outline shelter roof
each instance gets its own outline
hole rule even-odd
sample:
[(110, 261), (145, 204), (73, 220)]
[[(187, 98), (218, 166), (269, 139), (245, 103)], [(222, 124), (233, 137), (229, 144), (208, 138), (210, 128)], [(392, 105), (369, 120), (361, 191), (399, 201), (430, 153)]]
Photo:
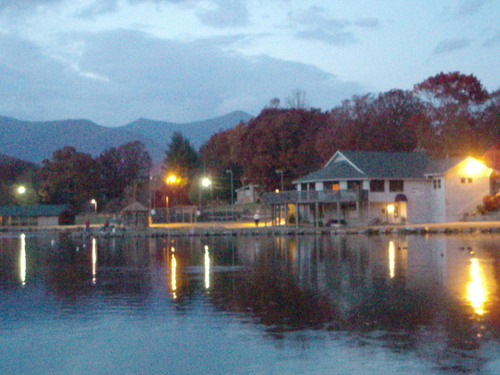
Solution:
[(68, 205), (31, 205), (29, 206), (0, 206), (0, 216), (21, 216), (44, 217), (58, 216), (63, 213), (70, 210)]

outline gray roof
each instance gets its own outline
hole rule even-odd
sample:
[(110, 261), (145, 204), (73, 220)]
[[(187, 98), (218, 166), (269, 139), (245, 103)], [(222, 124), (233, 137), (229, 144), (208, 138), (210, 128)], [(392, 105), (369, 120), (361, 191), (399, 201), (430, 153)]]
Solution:
[(399, 179), (424, 178), (426, 174), (441, 174), (464, 159), (458, 158), (439, 160), (433, 160), (426, 153), (420, 152), (384, 152), (362, 151), (337, 151), (324, 168), (302, 177), (294, 182), (299, 183), (318, 181), (347, 180), (358, 179), (388, 179), (386, 178)]
[(58, 216), (64, 212), (69, 210), (68, 205), (33, 205), (29, 206), (0, 206), (0, 216), (20, 216), (45, 217), (49, 217)]
[(436, 160), (431, 160), (427, 166), (425, 172), (423, 173), (427, 175), (438, 174), (442, 174), (451, 168), (464, 160), (466, 158), (460, 157), (454, 157), (456, 158), (451, 158)]

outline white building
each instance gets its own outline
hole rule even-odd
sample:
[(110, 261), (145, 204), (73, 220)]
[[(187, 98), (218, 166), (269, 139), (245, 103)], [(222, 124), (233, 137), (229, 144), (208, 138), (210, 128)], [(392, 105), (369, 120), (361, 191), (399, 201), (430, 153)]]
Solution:
[(463, 218), (481, 204), (484, 196), (492, 193), (490, 178), (493, 171), (472, 157), (454, 158), (435, 160), (421, 152), (396, 152), (337, 151), (324, 167), (295, 181), (296, 191), (285, 192), (278, 194), (265, 194), (264, 201), (273, 207), (274, 216), (285, 217), (287, 221), (307, 222), (317, 224), (326, 224), (346, 222), (353, 224), (380, 223), (413, 223), (457, 221)]

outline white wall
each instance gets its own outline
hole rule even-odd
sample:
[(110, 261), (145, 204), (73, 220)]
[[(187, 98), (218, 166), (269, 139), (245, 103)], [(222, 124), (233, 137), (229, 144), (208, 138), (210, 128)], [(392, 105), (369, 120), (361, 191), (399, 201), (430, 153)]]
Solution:
[(38, 226), (51, 226), (58, 225), (58, 217), (38, 217)]
[[(490, 190), (490, 181), (491, 169), (485, 167), (476, 171), (473, 171), (467, 168), (472, 158), (468, 158), (449, 170), (445, 173), (446, 185), (444, 198), (446, 206), (446, 221), (454, 221), (461, 220), (466, 213), (471, 213), (477, 206), (482, 204), (482, 200), (484, 196), (489, 194)], [(462, 178), (466, 179), (465, 183), (460, 182)], [(468, 182), (470, 178), (473, 182)]]

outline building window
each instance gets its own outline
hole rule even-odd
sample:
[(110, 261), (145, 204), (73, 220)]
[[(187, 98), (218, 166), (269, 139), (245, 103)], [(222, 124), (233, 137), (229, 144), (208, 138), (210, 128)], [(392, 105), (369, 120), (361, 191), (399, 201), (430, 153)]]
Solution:
[(389, 183), (389, 188), (390, 192), (402, 192), (404, 189), (404, 184), (403, 180), (390, 180)]
[(436, 189), (440, 189), (441, 187), (441, 179), (435, 179), (437, 180), (433, 180), (433, 188)]
[(471, 183), (473, 182), (472, 178), (466, 178), (462, 177), (460, 180), (461, 183), (463, 184), (467, 183)]
[(329, 182), (324, 182), (324, 190), (340, 190), (340, 186), (339, 181), (327, 181)]
[(383, 192), (385, 191), (384, 184), (384, 180), (371, 180), (370, 183), (370, 191), (373, 192)]
[(356, 191), (360, 190), (361, 182), (362, 181), (347, 181), (347, 190), (354, 191)]

